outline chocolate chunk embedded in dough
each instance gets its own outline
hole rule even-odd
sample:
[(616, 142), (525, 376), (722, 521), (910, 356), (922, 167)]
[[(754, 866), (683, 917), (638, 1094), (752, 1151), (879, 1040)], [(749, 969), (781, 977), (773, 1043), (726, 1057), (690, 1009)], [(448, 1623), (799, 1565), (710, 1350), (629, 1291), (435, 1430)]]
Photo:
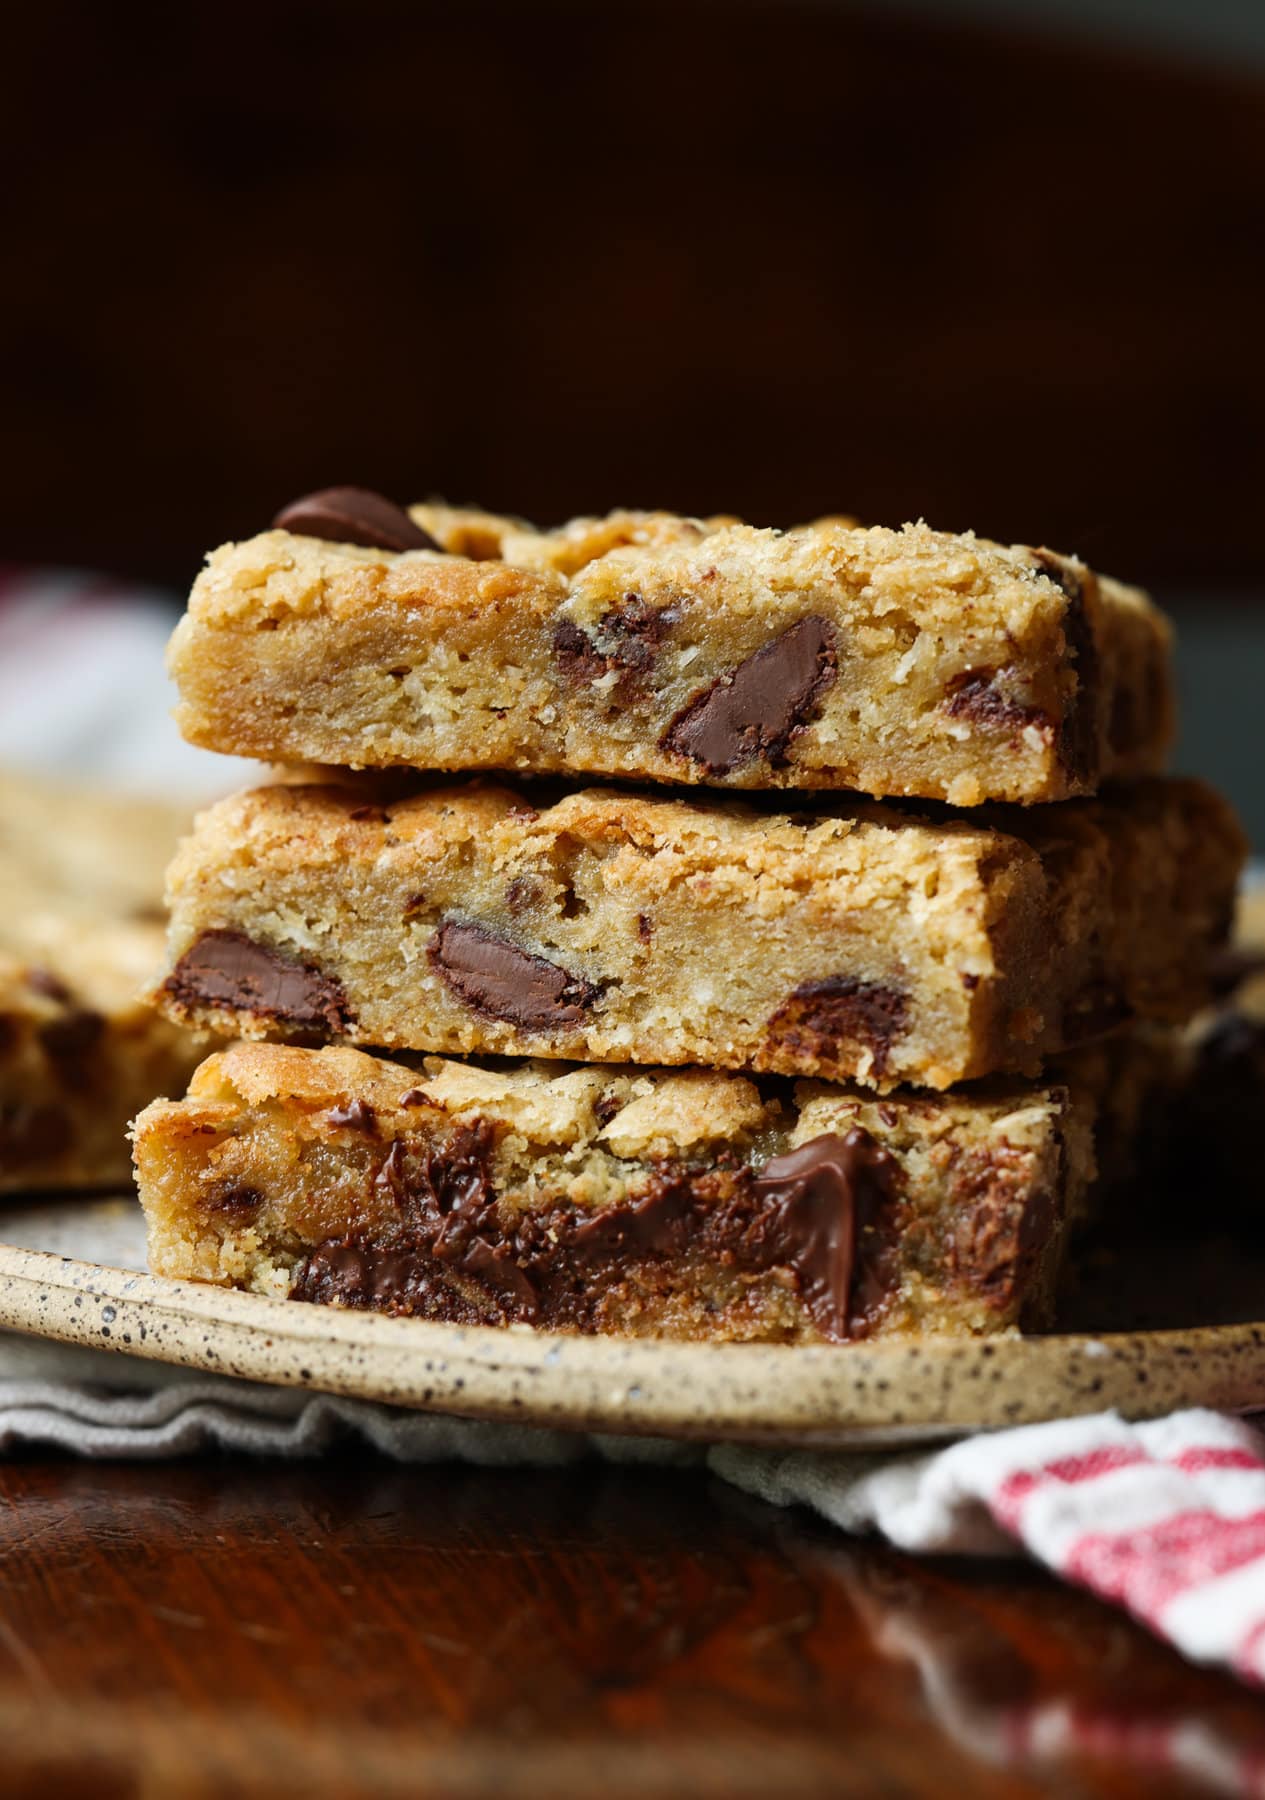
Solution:
[(405, 510), (374, 491), (353, 487), (334, 487), (304, 496), (283, 508), (273, 520), (273, 527), (297, 534), (399, 553), (415, 550), (438, 550), (441, 546), (425, 531), (416, 525)]
[(882, 1272), (861, 1279), (873, 1223), (893, 1190), (895, 1160), (861, 1129), (823, 1135), (753, 1172), (750, 1168), (695, 1170), (667, 1165), (655, 1169), (642, 1192), (625, 1202), (587, 1209), (563, 1203), (503, 1222), (487, 1162), (491, 1143), (479, 1126), (459, 1130), (449, 1146), (431, 1151), (395, 1142), (376, 1180), (396, 1196), (400, 1222), (377, 1240), (351, 1237), (318, 1245), (296, 1268), (290, 1297), (451, 1320), (489, 1317), (587, 1331), (599, 1329), (605, 1296), (640, 1270), (688, 1258), (760, 1274), (790, 1271), (822, 1335), (837, 1341), (863, 1330), (883, 1299)]
[(1041, 709), (1025, 704), (1006, 691), (1005, 684), (1012, 671), (985, 668), (961, 672), (948, 683), (943, 709), (949, 716), (970, 718), (986, 728), (1020, 731), (1032, 725), (1043, 732), (1051, 730), (1051, 722)]
[(332, 1126), (348, 1128), (370, 1134), (375, 1130), (375, 1113), (372, 1105), (357, 1096), (347, 1104), (332, 1108), (327, 1115), (328, 1121)]
[(760, 755), (775, 765), (784, 759), (789, 744), (838, 675), (834, 627), (822, 617), (809, 616), (796, 623), (690, 701), (676, 716), (661, 739), (663, 747), (700, 763), (710, 775), (725, 774)]
[(264, 1194), (258, 1189), (227, 1177), (208, 1192), (205, 1203), (209, 1213), (226, 1215), (237, 1224), (254, 1217), (264, 1202)]
[[(429, 1310), (461, 1322), (475, 1322), (478, 1316), (472, 1308), (462, 1308), (459, 1296), (451, 1292), (436, 1271), (411, 1248), (400, 1250), (350, 1239), (342, 1241), (331, 1240), (317, 1247), (296, 1267), (290, 1294), (291, 1299), (387, 1312), (424, 1313)], [(431, 1309), (423, 1303), (424, 1298), (432, 1299)]]
[(352, 1015), (341, 983), (312, 964), (301, 962), (234, 930), (214, 929), (203, 933), (179, 960), (163, 987), (179, 1007), (194, 1011), (210, 1007), (245, 1012), (304, 1028), (340, 1034), (348, 1029)]
[(74, 1137), (74, 1122), (70, 1113), (55, 1103), (14, 1101), (0, 1105), (0, 1164), (16, 1168), (61, 1154), (72, 1145)]
[(600, 989), (543, 957), (527, 951), (480, 925), (450, 922), (443, 925), (432, 940), (427, 954), (450, 988), (473, 1010), (532, 1031), (581, 1025)]
[(570, 620), (559, 621), (553, 633), (553, 652), (562, 674), (574, 683), (594, 682), (612, 672), (620, 674), (619, 693), (626, 698), (641, 693), (656, 661), (659, 648), (680, 614), (677, 606), (652, 607), (638, 594), (630, 591), (621, 604), (607, 611), (589, 633)]
[(71, 1008), (57, 1018), (41, 1025), (36, 1034), (49, 1058), (60, 1065), (64, 1077), (80, 1072), (74, 1068), (97, 1047), (106, 1029), (106, 1021), (98, 1011), (84, 1008)]
[(818, 1065), (821, 1073), (847, 1076), (854, 1073), (858, 1053), (867, 1050), (873, 1055), (873, 1072), (881, 1078), (887, 1070), (892, 1043), (906, 1029), (907, 995), (888, 985), (852, 977), (836, 976), (800, 984), (770, 1019), (766, 1043)]
[(896, 1168), (895, 1160), (864, 1130), (855, 1126), (845, 1135), (826, 1133), (766, 1163), (753, 1183), (756, 1195), (766, 1207), (747, 1235), (745, 1258), (767, 1266), (785, 1265), (797, 1271), (804, 1301), (822, 1332), (835, 1339), (848, 1336), (851, 1294), (861, 1233), (877, 1205), (889, 1197)]
[(66, 983), (52, 971), (36, 964), (27, 968), (25, 972), (25, 984), (31, 991), (61, 1004), (69, 1004), (72, 998), (72, 994)]

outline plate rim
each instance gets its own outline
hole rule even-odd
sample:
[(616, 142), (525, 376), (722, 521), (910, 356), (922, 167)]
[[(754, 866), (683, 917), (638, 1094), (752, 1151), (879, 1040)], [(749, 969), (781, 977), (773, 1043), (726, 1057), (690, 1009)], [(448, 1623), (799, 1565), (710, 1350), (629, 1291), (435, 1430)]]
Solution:
[(978, 1339), (947, 1337), (841, 1345), (692, 1344), (660, 1339), (566, 1335), (523, 1327), (459, 1326), (277, 1299), (0, 1242), (0, 1325), (23, 1333), (223, 1375), (431, 1412), (611, 1434), (825, 1446), (863, 1440), (932, 1438), (1114, 1408), (1140, 1418), (1192, 1404), (1242, 1410), (1265, 1404), (1265, 1321), (1144, 1331)]

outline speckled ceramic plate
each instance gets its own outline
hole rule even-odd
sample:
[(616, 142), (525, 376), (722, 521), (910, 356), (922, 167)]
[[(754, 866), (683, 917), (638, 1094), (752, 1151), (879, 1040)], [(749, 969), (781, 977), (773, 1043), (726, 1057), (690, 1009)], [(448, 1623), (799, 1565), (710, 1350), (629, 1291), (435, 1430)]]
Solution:
[(1093, 1334), (1081, 1332), (989, 1342), (946, 1339), (921, 1344), (832, 1347), (700, 1346), (638, 1340), (586, 1339), (512, 1329), (461, 1328), (276, 1301), (142, 1274), (143, 1234), (136, 1204), (122, 1200), (74, 1200), (6, 1210), (0, 1225), (0, 1325), (29, 1334), (223, 1374), (468, 1416), (608, 1432), (823, 1445), (910, 1441), (1112, 1407), (1137, 1416), (1195, 1403), (1238, 1410), (1265, 1404), (1265, 1322)]

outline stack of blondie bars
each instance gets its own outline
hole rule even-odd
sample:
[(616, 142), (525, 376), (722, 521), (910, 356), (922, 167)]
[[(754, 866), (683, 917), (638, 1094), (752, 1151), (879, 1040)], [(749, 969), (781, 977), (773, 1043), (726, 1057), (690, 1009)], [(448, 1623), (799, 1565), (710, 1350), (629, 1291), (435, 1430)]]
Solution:
[(271, 781), (205, 812), (169, 873), (169, 963), (155, 998), (170, 1019), (244, 1039), (202, 1064), (184, 1100), (152, 1104), (136, 1121), (136, 1159), (155, 1272), (429, 1319), (700, 1339), (793, 1342), (1005, 1330), (1047, 1322), (1073, 1228), (1110, 1200), (1165, 1044), (1209, 1000), (1213, 958), (1228, 933), (1243, 846), (1231, 812), (1205, 785), (1160, 775), (1172, 729), (1169, 632), (1148, 598), (1058, 554), (913, 526), (865, 529), (838, 518), (782, 533), (721, 520), (623, 512), (545, 533), (501, 517), (340, 489), (295, 502), (267, 532), (212, 554), (172, 646), (182, 729), (196, 743), (286, 766)]

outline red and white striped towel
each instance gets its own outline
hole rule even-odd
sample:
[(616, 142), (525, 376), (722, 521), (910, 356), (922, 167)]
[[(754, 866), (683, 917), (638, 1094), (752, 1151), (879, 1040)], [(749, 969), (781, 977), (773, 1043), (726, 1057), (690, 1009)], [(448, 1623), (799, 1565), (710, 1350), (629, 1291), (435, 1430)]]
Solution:
[(852, 1457), (762, 1453), (719, 1447), (711, 1456), (718, 1473), (776, 1503), (804, 1502), (847, 1529), (874, 1528), (904, 1550), (928, 1552), (994, 1552), (1019, 1545), (1056, 1573), (1123, 1608), (1195, 1662), (1226, 1665), (1244, 1679), (1265, 1684), (1265, 1439), (1247, 1422), (1201, 1409), (1134, 1424), (1109, 1413), (974, 1436), (926, 1458), (903, 1458), (859, 1473)]

